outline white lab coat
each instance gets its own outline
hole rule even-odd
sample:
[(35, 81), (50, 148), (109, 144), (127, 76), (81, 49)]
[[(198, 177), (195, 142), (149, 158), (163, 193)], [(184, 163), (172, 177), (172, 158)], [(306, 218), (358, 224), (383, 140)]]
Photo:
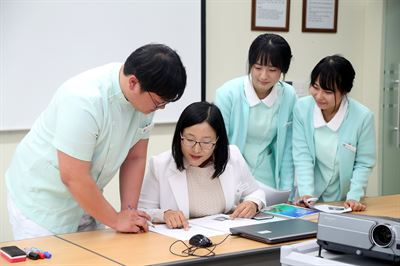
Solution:
[[(178, 210), (182, 211), (186, 218), (189, 219), (189, 198), (187, 185), (186, 170), (180, 171), (177, 169), (176, 164), (172, 156), (171, 151), (167, 151), (151, 158), (146, 176), (145, 177), (139, 201), (139, 208), (147, 212), (151, 217), (153, 222), (164, 222), (163, 214), (167, 210)], [(265, 207), (265, 195), (263, 190), (258, 186), (238, 148), (233, 145), (229, 145), (229, 159), (224, 172), (219, 177), (226, 204), (224, 212), (226, 213), (232, 210), (242, 201), (254, 199), (261, 202)]]

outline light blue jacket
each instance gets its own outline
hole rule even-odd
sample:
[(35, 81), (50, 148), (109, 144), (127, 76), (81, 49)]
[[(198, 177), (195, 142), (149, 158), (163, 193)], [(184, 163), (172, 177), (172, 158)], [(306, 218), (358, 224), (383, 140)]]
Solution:
[[(293, 87), (287, 83), (279, 81), (277, 85), (282, 92), (282, 97), (280, 107), (278, 113), (277, 135), (272, 151), (275, 157), (276, 164), (275, 173), (274, 173), (276, 188), (282, 190), (290, 190), (293, 188), (294, 170), (292, 155), (292, 111), (297, 98)], [(230, 143), (238, 146), (243, 155), (245, 147), (248, 127), (249, 113), (250, 108), (245, 95), (244, 84), (248, 76), (244, 76), (228, 81), (216, 91), (216, 96), (215, 103), (220, 109), (224, 118), (225, 125)]]
[[(375, 141), (375, 134), (373, 113), (367, 108), (355, 100), (348, 98), (348, 108), (344, 119), (338, 131), (338, 152), (340, 187), (340, 200), (347, 200), (351, 199), (359, 201), (365, 194), (369, 176), (375, 163), (376, 152)], [(293, 153), (299, 196), (310, 195), (320, 197), (328, 184), (322, 184), (316, 187), (314, 180), (314, 172), (316, 160), (314, 141), (314, 133), (313, 114), (315, 102), (311, 95), (298, 100), (294, 109), (293, 116)]]

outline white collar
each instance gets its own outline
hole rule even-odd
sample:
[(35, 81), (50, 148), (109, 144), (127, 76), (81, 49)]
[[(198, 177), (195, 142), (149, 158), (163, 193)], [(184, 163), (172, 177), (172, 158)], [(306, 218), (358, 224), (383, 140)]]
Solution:
[(251, 107), (255, 106), (261, 102), (268, 106), (269, 108), (273, 106), (276, 101), (278, 97), (278, 92), (277, 85), (275, 84), (268, 96), (261, 100), (258, 97), (252, 84), (252, 80), (250, 75), (246, 76), (244, 82), (245, 95), (250, 106)]
[(327, 123), (324, 119), (323, 116), (322, 112), (319, 107), (315, 103), (314, 112), (314, 126), (315, 128), (319, 128), (325, 126), (336, 132), (340, 126), (344, 119), (346, 112), (348, 108), (348, 101), (346, 97), (343, 97), (339, 109), (332, 119)]

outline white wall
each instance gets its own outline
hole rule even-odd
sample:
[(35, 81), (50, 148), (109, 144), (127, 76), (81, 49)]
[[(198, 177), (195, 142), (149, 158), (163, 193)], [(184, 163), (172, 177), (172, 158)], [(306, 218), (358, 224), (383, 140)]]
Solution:
[[(378, 0), (339, 0), (338, 25), (338, 34), (306, 33), (301, 33), (301, 20), (302, 0), (292, 0), (290, 14), (290, 29), (288, 33), (279, 33), (290, 43), (294, 57), (286, 79), (299, 82), (307, 82), (311, 70), (318, 60), (327, 55), (339, 53), (350, 59), (357, 72), (355, 86), (351, 96), (368, 106), (375, 114), (377, 129), (379, 128), (379, 89), (382, 82), (382, 39), (383, 11), (384, 1)], [(248, 48), (253, 39), (262, 32), (250, 30), (251, 0), (207, 0), (207, 66), (207, 83), (207, 101), (213, 101), (215, 94), (215, 89), (227, 80), (246, 73), (246, 60)], [(0, 132), (0, 241), (11, 240), (11, 235), (7, 215), (5, 199), (4, 174), (9, 164), (16, 146), (27, 132), (25, 131), (17, 131), (13, 132)], [(156, 125), (150, 139), (149, 156), (156, 154), (169, 149), (175, 124)], [(119, 208), (118, 182), (116, 178), (106, 187), (105, 194), (115, 207)], [(378, 163), (369, 182), (367, 195), (378, 195), (379, 187), (378, 173), (379, 167)]]

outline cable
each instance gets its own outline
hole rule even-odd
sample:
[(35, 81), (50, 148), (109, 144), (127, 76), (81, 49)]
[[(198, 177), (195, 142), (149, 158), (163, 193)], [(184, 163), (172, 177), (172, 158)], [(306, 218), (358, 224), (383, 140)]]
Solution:
[[(176, 256), (185, 257), (193, 256), (198, 257), (205, 257), (214, 256), (216, 255), (214, 251), (216, 247), (224, 242), (232, 234), (228, 234), (223, 240), (218, 243), (211, 245), (213, 246), (207, 247), (197, 247), (192, 245), (188, 246), (185, 242), (181, 240), (177, 240), (172, 243), (169, 248), (170, 253), (176, 255)], [(177, 243), (181, 243), (187, 248), (180, 252), (180, 254), (173, 251), (172, 249)], [(204, 250), (204, 249), (208, 251), (209, 252), (204, 255), (195, 254), (196, 251), (200, 250)]]

